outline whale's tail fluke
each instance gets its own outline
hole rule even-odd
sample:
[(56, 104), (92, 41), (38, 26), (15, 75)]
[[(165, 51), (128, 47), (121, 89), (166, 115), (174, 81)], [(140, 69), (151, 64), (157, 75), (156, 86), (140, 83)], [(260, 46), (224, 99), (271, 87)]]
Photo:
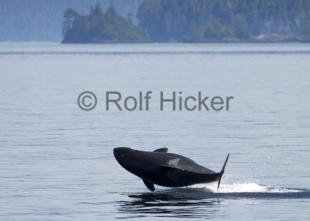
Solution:
[(224, 163), (221, 171), (220, 172), (220, 177), (218, 181), (218, 184), (217, 189), (219, 189), (222, 177), (225, 171), (225, 168), (230, 155), (231, 154), (228, 154)]

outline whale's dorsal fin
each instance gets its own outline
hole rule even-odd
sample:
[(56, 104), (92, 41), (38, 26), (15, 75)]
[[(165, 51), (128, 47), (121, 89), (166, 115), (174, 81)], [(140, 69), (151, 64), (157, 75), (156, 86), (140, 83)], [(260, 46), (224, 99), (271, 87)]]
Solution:
[(160, 148), (153, 151), (154, 152), (168, 152), (168, 148)]
[(149, 182), (145, 180), (143, 180), (144, 183), (149, 190), (153, 192), (154, 190), (155, 192), (155, 189), (154, 184)]

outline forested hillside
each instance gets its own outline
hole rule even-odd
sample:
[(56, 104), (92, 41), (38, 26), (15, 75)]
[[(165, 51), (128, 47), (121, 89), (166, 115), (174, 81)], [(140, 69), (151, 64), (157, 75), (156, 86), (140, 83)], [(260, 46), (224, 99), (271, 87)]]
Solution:
[(118, 15), (113, 6), (110, 6), (104, 13), (99, 5), (94, 5), (96, 6), (91, 7), (89, 13), (85, 15), (82, 15), (72, 9), (68, 9), (64, 14), (65, 20), (63, 24), (63, 35), (64, 33), (63, 43), (112, 43), (143, 42), (148, 40), (148, 36), (144, 30), (136, 26), (133, 22), (131, 13), (127, 18)]
[(195, 42), (218, 41), (310, 41), (310, 0), (144, 0), (140, 6), (137, 14), (141, 27), (145, 29), (149, 34), (152, 41), (168, 41)]
[[(0, 41), (56, 41), (73, 42), (80, 38), (79, 42), (143, 42), (147, 41), (154, 42), (231, 42), (268, 41), (274, 42), (291, 41), (310, 41), (310, 0), (86, 0), (3, 0), (0, 4)], [(74, 30), (69, 30), (69, 26), (64, 25), (69, 20), (63, 16), (68, 8), (73, 10), (84, 24), (77, 22)], [(100, 5), (103, 13), (112, 5), (115, 13), (110, 20), (107, 16), (90, 16), (90, 8), (96, 5)], [(100, 29), (100, 33), (89, 33), (95, 31)], [(91, 19), (86, 21), (85, 16)], [(123, 32), (124, 38), (119, 35)]]

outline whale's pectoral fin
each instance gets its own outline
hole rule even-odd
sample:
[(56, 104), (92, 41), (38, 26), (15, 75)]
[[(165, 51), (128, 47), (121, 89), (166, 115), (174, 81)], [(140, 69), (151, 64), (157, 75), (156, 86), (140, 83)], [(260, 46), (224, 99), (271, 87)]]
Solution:
[(143, 180), (144, 183), (149, 190), (153, 192), (154, 190), (155, 192), (155, 189), (154, 184), (149, 182), (145, 180)]
[(161, 149), (157, 149), (152, 152), (168, 152), (168, 148), (159, 148)]

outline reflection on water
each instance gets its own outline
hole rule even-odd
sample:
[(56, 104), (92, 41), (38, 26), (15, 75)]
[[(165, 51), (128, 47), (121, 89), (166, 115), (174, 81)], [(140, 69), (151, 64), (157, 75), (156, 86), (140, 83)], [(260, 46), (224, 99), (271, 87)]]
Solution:
[(144, 193), (132, 195), (129, 195), (130, 200), (126, 201), (120, 201), (119, 203), (120, 205), (119, 212), (129, 215), (133, 214), (137, 215), (138, 214), (142, 215), (152, 214), (153, 216), (168, 217), (180, 217), (197, 218), (203, 216), (207, 218), (211, 215), (213, 216), (216, 212), (221, 203), (220, 200), (215, 198), (211, 199), (199, 199), (181, 198), (178, 194), (179, 189), (174, 189), (170, 191), (151, 193)]
[(263, 200), (282, 199), (310, 199), (310, 190), (293, 188), (281, 188), (269, 187), (252, 183), (248, 183), (244, 184), (237, 184), (225, 185), (223, 189), (218, 191), (214, 190), (212, 186), (207, 188), (203, 187), (176, 188), (151, 192), (129, 194), (125, 194), (130, 198), (126, 201), (119, 201), (119, 212), (127, 216), (118, 218), (126, 218), (141, 217), (149, 215), (164, 217), (173, 217), (177, 218), (181, 217), (194, 218), (208, 218), (220, 215), (218, 209), (223, 206), (225, 206), (225, 200), (243, 199), (254, 200), (252, 201), (263, 199)]

